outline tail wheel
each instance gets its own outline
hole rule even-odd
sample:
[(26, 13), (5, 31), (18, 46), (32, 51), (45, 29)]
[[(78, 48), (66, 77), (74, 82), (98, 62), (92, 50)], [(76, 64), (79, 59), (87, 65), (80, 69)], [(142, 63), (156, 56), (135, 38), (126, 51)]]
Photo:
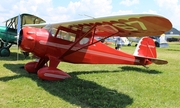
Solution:
[(9, 48), (4, 48), (4, 47), (0, 49), (0, 56), (3, 57), (9, 57), (10, 56), (10, 52)]

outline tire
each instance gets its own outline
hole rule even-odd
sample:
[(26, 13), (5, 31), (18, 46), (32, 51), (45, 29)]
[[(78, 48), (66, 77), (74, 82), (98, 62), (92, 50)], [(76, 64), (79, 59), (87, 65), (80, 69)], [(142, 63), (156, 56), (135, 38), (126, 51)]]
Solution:
[(10, 56), (10, 52), (9, 48), (4, 48), (4, 47), (0, 49), (0, 56), (3, 57), (9, 57)]

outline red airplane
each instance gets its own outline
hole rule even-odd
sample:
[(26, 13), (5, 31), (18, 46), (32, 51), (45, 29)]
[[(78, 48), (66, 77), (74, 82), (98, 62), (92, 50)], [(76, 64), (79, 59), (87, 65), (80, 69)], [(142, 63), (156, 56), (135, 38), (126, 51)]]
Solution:
[[(81, 64), (120, 64), (137, 65), (141, 65), (145, 66), (152, 63), (161, 64), (167, 64), (167, 61), (158, 59), (156, 53), (156, 48), (152, 39), (145, 37), (140, 41), (133, 55), (117, 50), (106, 45), (101, 42), (103, 40), (109, 37), (114, 36), (130, 37), (135, 36), (149, 36), (153, 35), (157, 36), (171, 29), (172, 25), (170, 21), (162, 16), (149, 14), (136, 14), (132, 15), (113, 16), (97, 18), (65, 22), (60, 23), (46, 24), (32, 24), (26, 25), (21, 29), (19, 37), (19, 47), (26, 52), (30, 52), (39, 58), (39, 61), (35, 61), (25, 64), (25, 69), (30, 73), (36, 73), (40, 79), (49, 80), (61, 80), (72, 77), (56, 67), (61, 61), (66, 62)], [(97, 36), (103, 38), (100, 40), (96, 40), (95, 37)]]

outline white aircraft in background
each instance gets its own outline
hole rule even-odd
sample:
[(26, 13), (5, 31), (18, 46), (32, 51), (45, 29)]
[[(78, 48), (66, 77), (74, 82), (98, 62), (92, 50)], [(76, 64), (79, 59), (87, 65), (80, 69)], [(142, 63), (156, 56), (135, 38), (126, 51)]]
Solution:
[[(120, 38), (122, 43), (120, 44), (123, 46), (131, 46), (131, 42), (129, 41), (127, 37), (119, 37)], [(113, 38), (114, 43), (118, 37), (114, 37)]]
[[(154, 40), (156, 47), (160, 47), (160, 48), (164, 47), (168, 47), (168, 44), (167, 39), (165, 34), (162, 34), (162, 35), (158, 37), (159, 36), (149, 36)], [(135, 44), (136, 42), (135, 47), (139, 41), (141, 38), (142, 37), (128, 37), (128, 39), (132, 42), (130, 43), (135, 42)]]

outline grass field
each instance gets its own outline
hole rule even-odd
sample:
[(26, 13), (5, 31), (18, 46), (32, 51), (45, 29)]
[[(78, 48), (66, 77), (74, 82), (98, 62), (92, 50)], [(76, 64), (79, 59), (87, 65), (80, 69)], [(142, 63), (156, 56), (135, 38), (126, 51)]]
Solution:
[[(16, 47), (11, 48), (12, 53), (10, 57), (0, 59), (0, 107), (3, 108), (82, 108), (148, 108), (176, 108), (180, 107), (180, 51), (180, 43), (169, 43), (169, 48), (157, 48), (158, 58), (168, 60), (169, 63), (166, 65), (157, 65), (153, 64), (149, 66), (148, 65), (149, 69), (147, 69), (142, 66), (118, 65), (93, 65), (81, 64), (60, 63), (58, 67), (66, 72), (72, 76), (72, 79), (67, 79), (63, 81), (44, 81), (39, 79), (36, 74), (30, 74), (20, 67), (26, 63), (33, 60), (30, 58), (26, 59), (21, 55), (19, 55), (19, 61), (16, 60)], [(133, 53), (135, 48), (134, 45), (130, 47), (122, 47), (122, 50), (129, 53)]]

